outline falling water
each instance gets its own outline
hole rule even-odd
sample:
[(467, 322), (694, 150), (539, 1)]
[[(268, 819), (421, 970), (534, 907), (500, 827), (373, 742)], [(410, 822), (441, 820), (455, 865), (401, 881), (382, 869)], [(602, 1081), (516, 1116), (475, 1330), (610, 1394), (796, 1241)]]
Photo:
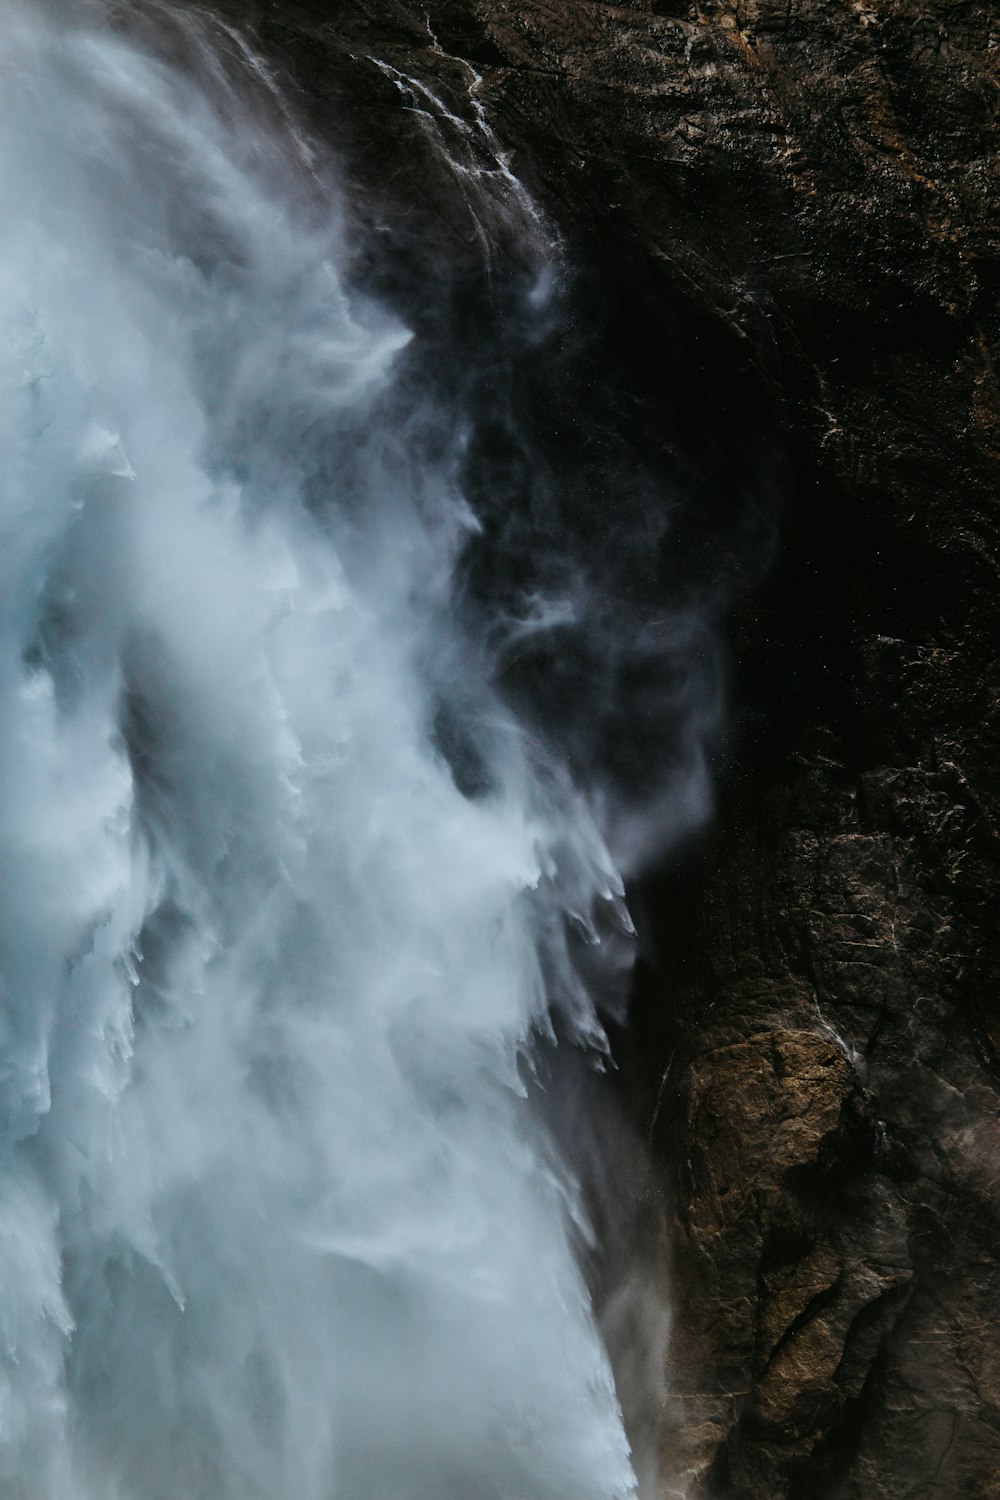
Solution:
[[(598, 1034), (562, 933), (621, 909), (619, 881), (584, 806), (496, 697), (452, 605), (454, 561), (476, 524), (456, 481), (461, 443), (422, 442), (420, 404), (404, 379), (408, 330), (347, 288), (335, 197), (280, 120), (260, 129), (236, 95), (119, 37), (88, 9), (21, 8), (7, 0), (0, 52), (0, 518), (4, 584), (0, 605), (0, 1070), (0, 1494), (18, 1500), (612, 1500), (633, 1488), (612, 1380), (574, 1255), (582, 1213), (526, 1098), (533, 1036), (546, 1032), (554, 996), (581, 1040)], [(476, 775), (460, 774), (441, 733), (442, 713), (475, 747)]]

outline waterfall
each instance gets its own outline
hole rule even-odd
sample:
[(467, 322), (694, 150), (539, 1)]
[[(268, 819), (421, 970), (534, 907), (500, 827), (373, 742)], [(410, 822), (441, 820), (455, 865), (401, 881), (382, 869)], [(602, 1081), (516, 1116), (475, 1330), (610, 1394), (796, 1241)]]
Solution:
[(455, 562), (480, 523), (461, 492), (461, 424), (446, 442), (408, 373), (411, 337), (396, 317), (351, 289), (337, 192), (248, 62), (190, 69), (114, 31), (91, 7), (8, 4), (0, 24), (0, 528), (0, 881), (0, 1492), (14, 1500), (618, 1500), (634, 1490), (620, 1410), (576, 1256), (587, 1227), (576, 1189), (530, 1104), (533, 1039), (549, 1032), (553, 1004), (580, 1042), (599, 1045), (600, 1029), (570, 954), (569, 928), (628, 927), (619, 879), (583, 797), (491, 687), (483, 642), (458, 619)]

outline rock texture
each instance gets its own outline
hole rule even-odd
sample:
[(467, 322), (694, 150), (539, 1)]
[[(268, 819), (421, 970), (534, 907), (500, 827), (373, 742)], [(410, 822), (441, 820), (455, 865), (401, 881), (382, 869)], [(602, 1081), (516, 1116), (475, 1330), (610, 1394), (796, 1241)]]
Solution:
[[(489, 186), (516, 169), (563, 238), (591, 312), (590, 370), (615, 388), (615, 420), (635, 453), (655, 456), (686, 497), (672, 534), (677, 573), (729, 607), (732, 730), (717, 751), (718, 810), (712, 833), (642, 885), (650, 942), (621, 1059), (627, 1099), (670, 1187), (675, 1312), (661, 1492), (746, 1500), (985, 1500), (1000, 1493), (1000, 925), (998, 921), (1000, 501), (998, 83), (1000, 24), (984, 0), (643, 0), (615, 5), (586, 0), (233, 1), (339, 146), (375, 223), (411, 224), (414, 244), (451, 265), (459, 319), (463, 266), (503, 252), (503, 218), (491, 221)], [(383, 288), (409, 273), (388, 252), (369, 272)]]

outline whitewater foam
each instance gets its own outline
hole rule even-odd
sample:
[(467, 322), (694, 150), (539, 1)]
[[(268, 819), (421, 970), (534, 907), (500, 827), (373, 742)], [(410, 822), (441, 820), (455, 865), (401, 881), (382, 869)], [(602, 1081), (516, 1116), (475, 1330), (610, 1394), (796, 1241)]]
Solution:
[[(451, 609), (453, 561), (475, 521), (456, 484), (457, 451), (428, 461), (406, 366), (408, 330), (347, 286), (336, 196), (290, 126), (255, 124), (253, 67), (184, 70), (109, 32), (88, 8), (47, 16), (8, 5), (0, 25), (0, 382), (0, 838), (0, 1489), (19, 1500), (616, 1500), (633, 1484), (615, 1393), (573, 1249), (585, 1226), (571, 1177), (558, 1163), (526, 1100), (524, 1073), (557, 993), (581, 1038), (600, 1039), (590, 1002), (566, 955), (565, 919), (621, 905), (621, 884), (584, 806), (491, 694)], [(459, 789), (435, 728), (447, 702), (475, 727), (485, 770), (472, 795)]]

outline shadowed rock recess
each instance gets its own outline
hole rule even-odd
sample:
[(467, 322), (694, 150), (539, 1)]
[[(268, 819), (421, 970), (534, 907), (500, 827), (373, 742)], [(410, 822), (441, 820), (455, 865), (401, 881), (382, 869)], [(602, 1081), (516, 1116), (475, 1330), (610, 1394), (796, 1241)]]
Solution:
[[(754, 1500), (996, 1496), (1000, 1463), (1000, 1017), (998, 947), (1000, 417), (996, 371), (1000, 261), (997, 167), (1000, 24), (984, 0), (762, 0), (609, 4), (536, 0), (396, 4), (389, 0), (227, 4), (294, 84), (317, 132), (331, 138), (367, 223), (357, 272), (417, 319), (420, 277), (434, 278), (441, 349), (466, 325), (485, 244), (503, 265), (503, 231), (474, 209), (462, 163), (500, 150), (558, 232), (571, 265), (566, 392), (535, 419), (546, 462), (590, 474), (585, 499), (598, 523), (605, 481), (639, 463), (677, 496), (660, 586), (668, 598), (675, 578), (727, 622), (728, 728), (713, 749), (717, 805), (710, 833), (689, 840), (633, 893), (648, 935), (627, 1034), (616, 1038), (620, 1090), (668, 1185), (674, 1313), (663, 1436), (663, 1493)], [(452, 130), (452, 167), (436, 148)]]

